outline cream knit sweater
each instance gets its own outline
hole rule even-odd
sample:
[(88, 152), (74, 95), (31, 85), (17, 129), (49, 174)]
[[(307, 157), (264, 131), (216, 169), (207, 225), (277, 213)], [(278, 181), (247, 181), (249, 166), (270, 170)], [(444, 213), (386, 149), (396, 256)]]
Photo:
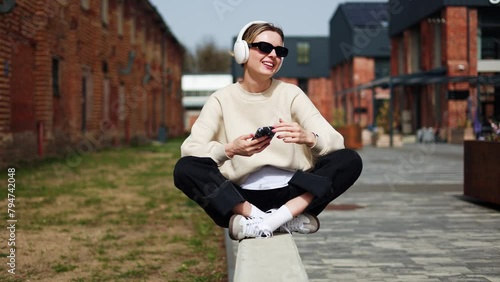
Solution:
[[(185, 140), (181, 147), (181, 156), (211, 157), (220, 167), (221, 173), (228, 179), (238, 184), (242, 183), (248, 175), (267, 165), (291, 171), (301, 170), (306, 171), (312, 168), (317, 157), (325, 155), (333, 151), (344, 148), (344, 139), (324, 118), (301, 89), (294, 85), (273, 79), (271, 86), (265, 91), (261, 93), (249, 93), (242, 89), (239, 83), (232, 84), (213, 93), (209, 98), (192, 128), (190, 136)], [(254, 133), (258, 127), (272, 125), (279, 122), (280, 117), (286, 122), (296, 122), (304, 128), (319, 135), (316, 145), (311, 149), (304, 145), (285, 143), (275, 137), (271, 142), (270, 146), (263, 151), (250, 157), (234, 156), (231, 160), (225, 155), (224, 145), (242, 135)]]

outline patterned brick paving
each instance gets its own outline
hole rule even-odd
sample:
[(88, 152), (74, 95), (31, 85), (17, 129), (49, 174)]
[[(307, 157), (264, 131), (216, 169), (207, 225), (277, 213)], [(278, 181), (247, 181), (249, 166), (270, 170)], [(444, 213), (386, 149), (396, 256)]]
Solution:
[(318, 233), (310, 235), (295, 235), (294, 238), (311, 281), (319, 282), (330, 281), (500, 281), (500, 209), (481, 205), (462, 196), (463, 180), (463, 146), (438, 144), (432, 145), (405, 144), (401, 149), (379, 149), (368, 147), (359, 152), (364, 161), (365, 168), (359, 180), (349, 191), (333, 202), (334, 206), (345, 206), (356, 205), (364, 208), (354, 209), (330, 209), (320, 214), (321, 228)]
[[(293, 235), (311, 282), (342, 281), (485, 281), (500, 282), (500, 208), (480, 204), (463, 196), (463, 146), (441, 144), (433, 145), (405, 144), (403, 148), (385, 149), (366, 147), (359, 152), (364, 161), (364, 170), (357, 183), (347, 192), (332, 203), (332, 207), (320, 214), (321, 228), (317, 233), (309, 235)], [(234, 250), (235, 246), (228, 246)]]

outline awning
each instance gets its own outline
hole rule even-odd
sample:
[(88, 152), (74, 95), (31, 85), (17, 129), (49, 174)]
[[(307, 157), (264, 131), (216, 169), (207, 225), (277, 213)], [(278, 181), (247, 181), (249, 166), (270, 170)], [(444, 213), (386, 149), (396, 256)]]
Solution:
[(351, 93), (356, 93), (366, 89), (371, 89), (379, 87), (386, 88), (401, 86), (415, 86), (439, 84), (456, 83), (466, 82), (472, 85), (482, 84), (495, 85), (500, 85), (500, 75), (492, 76), (483, 75), (475, 76), (447, 76), (447, 72), (445, 68), (441, 68), (435, 70), (414, 74), (395, 76), (391, 76), (385, 77), (371, 81), (371, 82), (337, 92), (335, 96), (344, 96)]

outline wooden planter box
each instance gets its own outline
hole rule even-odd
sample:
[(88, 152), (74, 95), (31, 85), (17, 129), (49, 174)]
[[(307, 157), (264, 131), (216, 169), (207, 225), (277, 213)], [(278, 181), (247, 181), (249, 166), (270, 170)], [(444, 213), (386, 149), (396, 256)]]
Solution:
[(344, 143), (346, 148), (353, 149), (359, 149), (363, 147), (362, 136), (362, 130), (360, 126), (358, 125), (347, 125), (345, 126), (338, 127), (334, 128), (344, 137)]
[(483, 201), (500, 205), (500, 142), (474, 141), (464, 141), (464, 195), (472, 197)]
[(471, 140), (475, 140), (473, 128), (453, 128), (450, 130), (450, 134), (448, 138), (450, 144), (462, 144), (465, 142), (463, 141)]
[(464, 129), (462, 128), (452, 128), (451, 130), (450, 128), (450, 133), (448, 139), (450, 144), (463, 144), (464, 140)]

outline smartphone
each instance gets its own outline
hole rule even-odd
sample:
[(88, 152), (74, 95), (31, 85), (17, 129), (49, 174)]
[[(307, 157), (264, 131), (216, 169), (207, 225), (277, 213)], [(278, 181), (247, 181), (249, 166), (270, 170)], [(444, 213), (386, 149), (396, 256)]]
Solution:
[(259, 127), (256, 131), (252, 140), (265, 136), (267, 136), (270, 138), (272, 138), (275, 134), (275, 133), (271, 131), (274, 129), (272, 126), (266, 126), (262, 127)]

